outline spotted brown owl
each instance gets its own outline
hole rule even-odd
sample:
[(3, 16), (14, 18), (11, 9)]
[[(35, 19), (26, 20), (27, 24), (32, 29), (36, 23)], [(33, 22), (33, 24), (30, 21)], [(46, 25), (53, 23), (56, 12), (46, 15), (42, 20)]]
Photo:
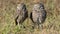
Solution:
[(43, 4), (41, 3), (36, 3), (38, 4), (34, 4), (32, 11), (30, 15), (31, 20), (32, 20), (35, 25), (37, 24), (38, 26), (44, 22), (46, 18), (46, 11)]
[(16, 25), (19, 24), (23, 23), (24, 21), (28, 16), (28, 12), (25, 4), (23, 3), (19, 4), (17, 6), (17, 11), (16, 12), (17, 14), (15, 19)]

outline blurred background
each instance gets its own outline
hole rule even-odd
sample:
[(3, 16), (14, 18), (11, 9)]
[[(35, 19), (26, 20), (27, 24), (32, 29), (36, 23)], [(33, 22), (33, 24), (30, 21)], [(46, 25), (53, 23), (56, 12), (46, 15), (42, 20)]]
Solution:
[[(0, 34), (60, 34), (60, 9), (59, 11), (60, 7), (60, 0), (0, 0)], [(45, 21), (42, 25), (44, 25), (42, 27), (44, 28), (40, 29), (34, 29), (32, 28), (33, 24), (30, 18), (27, 18), (24, 22), (20, 28), (19, 27), (15, 25), (15, 20), (14, 20), (16, 15), (14, 14), (16, 14), (16, 10), (17, 4), (21, 3), (21, 2), (25, 3), (27, 7), (28, 11), (28, 15), (29, 13), (28, 17), (29, 16), (32, 10), (33, 3), (34, 4), (40, 2), (42, 2), (44, 4), (46, 12), (47, 12), (47, 17)], [(23, 28), (24, 25), (26, 28)]]

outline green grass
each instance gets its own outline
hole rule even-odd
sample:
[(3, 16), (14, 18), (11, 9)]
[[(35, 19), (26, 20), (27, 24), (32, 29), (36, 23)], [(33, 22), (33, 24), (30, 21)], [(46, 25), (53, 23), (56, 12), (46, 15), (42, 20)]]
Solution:
[[(56, 0), (46, 0), (41, 2), (43, 2), (47, 13), (47, 17), (44, 23), (43, 24), (43, 29), (42, 30), (38, 29), (34, 29), (32, 28), (33, 24), (30, 18), (27, 18), (24, 22), (20, 27), (19, 29), (19, 27), (15, 25), (15, 20), (14, 19), (15, 17), (17, 4), (23, 2), (26, 4), (28, 11), (29, 16), (31, 11), (32, 11), (32, 7), (34, 3), (33, 0), (23, 0), (25, 1), (21, 0), (2, 0), (4, 1), (0, 0), (0, 34), (60, 34), (60, 12), (59, 8), (60, 10), (59, 5), (60, 4), (59, 0), (55, 1)], [(25, 26), (27, 28), (22, 27)], [(59, 3), (58, 4), (58, 2), (59, 2)]]

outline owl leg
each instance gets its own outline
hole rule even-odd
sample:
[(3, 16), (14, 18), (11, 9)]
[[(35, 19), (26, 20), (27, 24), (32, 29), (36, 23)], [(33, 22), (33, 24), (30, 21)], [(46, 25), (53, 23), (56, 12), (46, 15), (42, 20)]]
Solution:
[(20, 15), (16, 16), (15, 20), (15, 24), (18, 25), (18, 21), (17, 20), (19, 16)]
[(42, 30), (43, 29), (43, 25), (41, 24), (39, 24), (38, 27), (38, 29)]

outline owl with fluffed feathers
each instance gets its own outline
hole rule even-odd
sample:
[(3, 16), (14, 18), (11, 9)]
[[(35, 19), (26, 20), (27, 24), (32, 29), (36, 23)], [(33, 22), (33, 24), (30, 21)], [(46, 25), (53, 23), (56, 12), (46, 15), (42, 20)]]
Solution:
[(17, 11), (16, 12), (17, 14), (15, 20), (17, 26), (18, 22), (19, 24), (22, 23), (23, 23), (23, 22), (28, 16), (28, 12), (25, 4), (23, 3), (21, 3), (17, 5)]
[(34, 4), (30, 17), (31, 19), (36, 26), (37, 23), (38, 26), (43, 23), (44, 23), (44, 22), (46, 18), (46, 11), (43, 4), (41, 3), (36, 3), (38, 4)]

